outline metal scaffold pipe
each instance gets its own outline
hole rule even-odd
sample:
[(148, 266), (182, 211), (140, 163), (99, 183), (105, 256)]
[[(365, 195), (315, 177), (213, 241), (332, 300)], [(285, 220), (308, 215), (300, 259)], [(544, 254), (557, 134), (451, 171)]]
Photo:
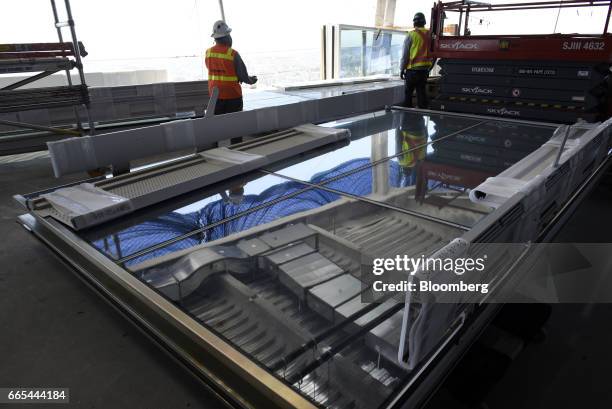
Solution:
[(81, 136), (80, 132), (68, 129), (57, 128), (44, 126), (43, 125), (29, 124), (5, 120), (0, 120), (0, 124), (10, 126), (21, 128), (30, 129), (41, 131), (49, 132), (57, 134), (75, 136)]
[[(64, 0), (67, 21), (65, 25), (69, 26), (71, 35), (76, 65), (79, 75), (80, 83), (86, 87), (86, 82), (81, 55), (81, 48), (80, 48), (76, 32), (75, 25), (69, 0)], [(51, 0), (51, 3), (55, 20), (55, 24), (60, 40), (62, 39), (61, 28), (64, 24), (59, 21), (55, 0)], [(91, 118), (89, 110), (89, 105), (87, 102), (84, 106), (89, 126), (89, 132), (92, 136), (95, 130), (95, 126)], [(72, 81), (69, 73), (67, 73), (69, 83), (70, 85)], [(80, 121), (76, 121), (78, 122), (80, 127)]]
[(221, 20), (227, 22), (225, 16), (224, 9), (223, 0), (218, 0), (221, 16)]
[[(54, 18), (54, 21), (58, 37), (59, 42), (63, 44), (63, 37), (60, 25), (59, 17), (56, 5), (55, 0), (50, 0), (51, 5)], [(82, 132), (83, 128), (81, 120), (76, 105), (73, 109), (75, 120), (76, 125), (79, 131)], [(66, 68), (65, 72), (68, 86), (72, 87), (73, 85), (70, 70)]]

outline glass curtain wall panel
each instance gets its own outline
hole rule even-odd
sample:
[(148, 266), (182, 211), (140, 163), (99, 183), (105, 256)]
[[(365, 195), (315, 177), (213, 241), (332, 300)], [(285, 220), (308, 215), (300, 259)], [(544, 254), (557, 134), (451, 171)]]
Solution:
[(406, 35), (406, 31), (344, 25), (338, 25), (339, 36), (338, 51), (338, 78), (362, 77), (383, 74), (398, 76), (400, 71), (399, 67), (403, 48), (403, 43)]

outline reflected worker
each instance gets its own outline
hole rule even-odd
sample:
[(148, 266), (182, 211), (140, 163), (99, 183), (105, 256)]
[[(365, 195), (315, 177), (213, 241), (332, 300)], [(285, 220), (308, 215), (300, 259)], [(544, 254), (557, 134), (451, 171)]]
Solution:
[[(257, 77), (248, 75), (247, 69), (239, 53), (231, 48), (232, 44), (231, 29), (224, 21), (220, 20), (213, 24), (213, 32), (211, 36), (215, 41), (215, 45), (206, 51), (205, 63), (208, 70), (208, 87), (209, 95), (212, 95), (213, 88), (217, 87), (219, 92), (214, 114), (217, 115), (235, 112), (242, 111), (243, 107), (242, 89), (240, 84), (245, 83), (251, 85), (257, 83)], [(232, 144), (240, 142), (242, 138), (232, 138)]]
[(398, 161), (401, 171), (401, 179), (399, 185), (402, 187), (408, 187), (416, 184), (417, 178), (418, 165), (426, 158), (427, 152), (427, 145), (429, 136), (426, 122), (423, 117), (416, 117), (404, 113), (401, 118), (401, 122), (400, 127), (396, 129), (396, 152), (402, 152), (398, 157)]
[(424, 27), (426, 23), (425, 15), (419, 12), (415, 14), (413, 20), (414, 30), (410, 31), (406, 37), (403, 47), (403, 52), (400, 65), (400, 77), (405, 80), (405, 107), (412, 107), (412, 94), (416, 90), (418, 108), (428, 108), (428, 100), (426, 90), (427, 79), (434, 64), (434, 60), (430, 55), (430, 31)]

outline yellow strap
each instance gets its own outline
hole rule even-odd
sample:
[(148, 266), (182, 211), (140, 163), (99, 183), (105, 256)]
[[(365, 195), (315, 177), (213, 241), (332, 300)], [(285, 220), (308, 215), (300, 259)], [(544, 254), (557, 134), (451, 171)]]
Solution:
[(414, 134), (407, 131), (401, 131), (402, 136), (409, 139), (416, 140), (421, 140), (426, 139), (425, 135), (423, 134), (426, 130), (424, 128), (423, 133), (419, 134)]
[(407, 66), (408, 70), (409, 69), (417, 67), (430, 67), (434, 64), (433, 63), (428, 61), (423, 61), (425, 62), (421, 62), (409, 64)]
[(213, 75), (209, 75), (208, 78), (209, 80), (216, 81), (223, 81), (234, 82), (238, 81), (238, 77), (236, 76)]
[(212, 52), (209, 48), (206, 52), (206, 57), (209, 58), (216, 58), (228, 60), (232, 61), (234, 60), (234, 56), (232, 54), (232, 48), (228, 48), (227, 52), (225, 53), (220, 53)]

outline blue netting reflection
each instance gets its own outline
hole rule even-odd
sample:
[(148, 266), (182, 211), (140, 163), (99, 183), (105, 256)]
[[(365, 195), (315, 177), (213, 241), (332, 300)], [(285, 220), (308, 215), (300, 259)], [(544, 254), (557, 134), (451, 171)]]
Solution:
[[(95, 247), (116, 259), (128, 256), (157, 244), (180, 236), (244, 212), (251, 211), (244, 215), (129, 261), (128, 265), (134, 264), (172, 252), (188, 248), (201, 243), (218, 239), (283, 217), (319, 207), (337, 200), (341, 195), (319, 189), (304, 189), (308, 186), (298, 182), (288, 181), (270, 187), (257, 195), (243, 195), (238, 204), (224, 198), (208, 204), (198, 211), (186, 214), (175, 212), (170, 213), (129, 228), (92, 243)], [(369, 167), (326, 184), (327, 187), (359, 196), (371, 194), (372, 184), (372, 169)], [(318, 173), (311, 178), (310, 182), (316, 184), (329, 179), (355, 170), (370, 163), (370, 158), (358, 158), (344, 163), (327, 171)], [(395, 162), (389, 162), (389, 185), (395, 187), (411, 184), (406, 178), (406, 172)], [(255, 207), (285, 197), (285, 199), (253, 211)]]

